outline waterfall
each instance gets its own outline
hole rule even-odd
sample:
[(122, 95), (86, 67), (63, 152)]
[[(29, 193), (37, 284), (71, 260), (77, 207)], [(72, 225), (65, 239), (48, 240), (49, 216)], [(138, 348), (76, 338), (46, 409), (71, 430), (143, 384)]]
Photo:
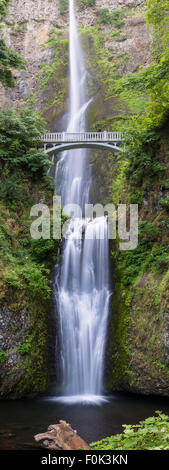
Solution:
[[(105, 216), (91, 219), (77, 216), (70, 219), (64, 244), (62, 262), (59, 275), (57, 275), (55, 281), (57, 304), (57, 309), (59, 317), (61, 357), (62, 389), (62, 395), (59, 399), (67, 402), (86, 401), (96, 402), (102, 399), (103, 377), (104, 356), (110, 293), (109, 289), (108, 268), (108, 225)], [(86, 124), (86, 113), (91, 101), (86, 98), (86, 73), (82, 49), (78, 35), (75, 11), (74, 0), (69, 0), (69, 14), (70, 18), (69, 39), (70, 83), (70, 99), (69, 120), (67, 132), (84, 132)], [(55, 173), (57, 193), (60, 189), (62, 205), (73, 204), (80, 205), (83, 216), (85, 206), (89, 201), (89, 196), (91, 177), (89, 170), (88, 151), (84, 149), (64, 151), (59, 157)], [(71, 215), (70, 205), (66, 210), (67, 214)]]

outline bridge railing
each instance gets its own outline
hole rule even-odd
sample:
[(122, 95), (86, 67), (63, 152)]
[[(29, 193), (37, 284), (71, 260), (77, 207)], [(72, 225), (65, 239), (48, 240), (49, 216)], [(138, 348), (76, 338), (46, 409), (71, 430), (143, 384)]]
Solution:
[(66, 132), (52, 133), (46, 133), (43, 137), (43, 142), (48, 143), (52, 143), (50, 142), (56, 143), (56, 142), (60, 143), (65, 142), (95, 142), (93, 141), (99, 142), (97, 141), (104, 142), (120, 142), (124, 141), (124, 138), (121, 132), (109, 132), (103, 131), (105, 132), (88, 132), (70, 133)]

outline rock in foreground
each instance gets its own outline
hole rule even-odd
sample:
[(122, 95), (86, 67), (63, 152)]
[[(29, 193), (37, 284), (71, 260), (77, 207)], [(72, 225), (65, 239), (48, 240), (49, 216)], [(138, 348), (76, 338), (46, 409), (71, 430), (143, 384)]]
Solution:
[(40, 442), (42, 446), (51, 450), (73, 450), (86, 449), (90, 449), (90, 447), (81, 437), (77, 435), (77, 431), (73, 430), (69, 424), (65, 421), (60, 420), (59, 424), (49, 425), (47, 432), (35, 435), (34, 438), (36, 442)]

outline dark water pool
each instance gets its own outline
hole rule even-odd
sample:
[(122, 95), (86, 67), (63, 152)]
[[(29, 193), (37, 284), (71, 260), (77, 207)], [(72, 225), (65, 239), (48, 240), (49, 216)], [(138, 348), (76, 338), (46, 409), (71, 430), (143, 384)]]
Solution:
[(73, 428), (89, 443), (115, 433), (121, 432), (122, 428), (122, 424), (136, 424), (138, 421), (154, 414), (155, 410), (161, 410), (169, 415), (169, 400), (161, 398), (147, 397), (136, 395), (131, 395), (115, 394), (110, 398), (109, 402), (99, 405), (83, 405), (79, 404), (75, 405), (61, 404), (57, 402), (46, 399), (7, 401), (0, 401), (0, 449), (30, 449), (37, 448), (33, 438), (34, 434), (46, 431), (48, 426), (58, 422), (61, 418), (70, 423)]

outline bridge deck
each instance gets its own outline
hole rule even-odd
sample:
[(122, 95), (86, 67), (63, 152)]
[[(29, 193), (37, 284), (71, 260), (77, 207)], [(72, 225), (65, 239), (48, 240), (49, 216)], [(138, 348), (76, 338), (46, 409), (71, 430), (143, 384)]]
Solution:
[(46, 133), (43, 137), (43, 142), (46, 143), (51, 143), (82, 142), (123, 142), (124, 138), (121, 132), (108, 132), (104, 131), (106, 132), (91, 132), (69, 133), (65, 132), (55, 133)]

